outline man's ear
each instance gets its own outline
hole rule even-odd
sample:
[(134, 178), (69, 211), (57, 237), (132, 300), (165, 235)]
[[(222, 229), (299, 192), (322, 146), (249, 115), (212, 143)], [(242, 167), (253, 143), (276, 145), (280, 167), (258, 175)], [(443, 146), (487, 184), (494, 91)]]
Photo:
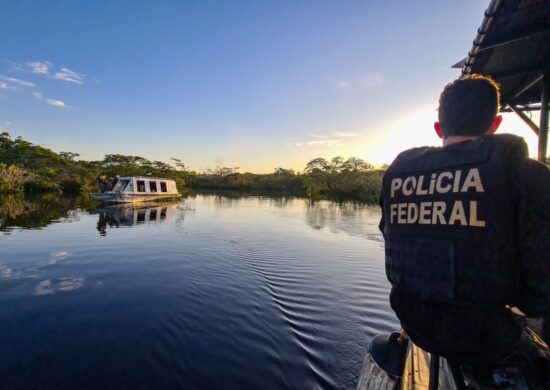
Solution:
[(494, 120), (490, 128), (487, 133), (489, 135), (494, 134), (497, 130), (501, 123), (503, 119), (501, 115), (497, 115)]
[(442, 128), (440, 122), (436, 122), (435, 121), (434, 126), (435, 131), (439, 138), (443, 139), (443, 133)]

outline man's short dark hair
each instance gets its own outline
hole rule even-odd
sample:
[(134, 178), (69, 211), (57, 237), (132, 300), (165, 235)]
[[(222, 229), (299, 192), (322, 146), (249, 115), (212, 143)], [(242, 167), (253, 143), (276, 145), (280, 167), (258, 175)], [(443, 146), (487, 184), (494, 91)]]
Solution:
[(439, 100), (439, 121), (441, 125), (444, 137), (448, 137), (454, 135), (469, 135), (480, 136), (485, 134), (490, 128), (495, 118), (498, 113), (500, 100), (499, 85), (489, 77), (476, 74), (472, 74), (456, 80), (446, 85), (441, 94)]

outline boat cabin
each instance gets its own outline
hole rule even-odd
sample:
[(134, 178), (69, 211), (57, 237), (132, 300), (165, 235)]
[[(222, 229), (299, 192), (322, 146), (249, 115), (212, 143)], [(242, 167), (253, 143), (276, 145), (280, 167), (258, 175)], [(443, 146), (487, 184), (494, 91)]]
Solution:
[(174, 180), (163, 178), (159, 178), (148, 176), (134, 176), (132, 177), (120, 177), (112, 190), (102, 193), (95, 193), (91, 196), (97, 200), (109, 203), (128, 203), (149, 201), (161, 199), (166, 199), (177, 198), (181, 196), (178, 191)]
[(122, 193), (150, 193), (154, 194), (159, 193), (164, 193), (168, 194), (173, 193), (177, 193), (176, 185), (174, 180), (150, 177), (121, 177), (115, 185), (112, 192)]

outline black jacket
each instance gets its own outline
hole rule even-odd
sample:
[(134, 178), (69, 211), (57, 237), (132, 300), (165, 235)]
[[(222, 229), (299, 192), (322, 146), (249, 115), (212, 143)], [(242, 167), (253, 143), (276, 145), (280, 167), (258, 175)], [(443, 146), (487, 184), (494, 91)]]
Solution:
[(429, 351), (458, 360), (478, 358), (478, 363), (493, 361), (507, 354), (520, 329), (506, 311), (505, 305), (517, 306), (530, 316), (541, 316), (549, 310), (550, 268), (550, 173), (545, 166), (527, 157), (527, 147), (521, 138), (510, 135), (497, 135), (437, 148), (416, 148), (401, 153), (386, 172), (381, 199), (383, 211), (380, 226), (386, 242), (386, 271), (392, 287), (390, 301), (404, 328), (415, 342)]

